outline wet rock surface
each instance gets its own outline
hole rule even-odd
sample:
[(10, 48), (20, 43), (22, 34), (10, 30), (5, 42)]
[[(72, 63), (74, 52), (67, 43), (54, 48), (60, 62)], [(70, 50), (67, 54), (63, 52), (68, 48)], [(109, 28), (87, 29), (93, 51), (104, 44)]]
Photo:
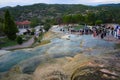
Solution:
[[(51, 41), (52, 42), (48, 44), (43, 46), (39, 46), (35, 48), (26, 50), (27, 49), (13, 51), (8, 53), (1, 56), (0, 57), (0, 80), (120, 80), (120, 55), (119, 51), (118, 51), (113, 54), (108, 54), (104, 56), (103, 54), (105, 54), (114, 50), (114, 45), (116, 45), (112, 42), (101, 40), (94, 38), (90, 35), (82, 35), (84, 36), (70, 34), (69, 40), (64, 38), (63, 40), (62, 36), (65, 36), (65, 34), (59, 33), (59, 34), (54, 33), (50, 34), (49, 36), (48, 33), (44, 39), (50, 39)], [(57, 29), (56, 32), (58, 32)], [(9, 71), (7, 72), (4, 71)]]
[[(90, 35), (76, 36), (78, 35), (71, 35), (70, 40), (55, 38), (50, 41), (52, 42), (44, 46), (40, 46), (32, 49), (30, 50), (17, 50), (4, 55), (0, 57), (0, 65), (3, 65), (1, 66), (0, 67), (0, 72), (2, 72), (10, 70), (13, 66), (18, 65), (22, 67), (27, 66), (24, 68), (28, 69), (30, 65), (31, 67), (31, 71), (35, 70), (32, 68), (37, 67), (37, 65), (35, 66), (31, 64), (36, 64), (36, 63), (38, 64), (42, 62), (43, 60), (42, 58), (44, 57), (44, 61), (45, 59), (46, 61), (45, 57), (46, 59), (46, 54), (47, 54), (52, 58), (61, 58), (67, 56), (73, 56), (77, 54), (78, 53), (82, 53), (83, 51), (85, 55), (96, 56), (106, 52), (114, 50), (114, 43), (103, 41), (105, 40), (99, 40), (95, 39)], [(24, 71), (27, 72), (29, 71)]]
[(105, 69), (102, 69), (98, 67), (84, 67), (76, 70), (75, 71), (72, 75), (71, 78), (71, 80), (119, 80), (119, 76), (115, 73), (110, 71), (109, 70), (104, 68)]
[(78, 54), (72, 57), (66, 57), (62, 58), (50, 59), (39, 65), (33, 74), (26, 74), (22, 72), (20, 67), (15, 67), (9, 71), (10, 72), (4, 74), (0, 79), (1, 80), (120, 80), (120, 65), (118, 65), (120, 60), (120, 58), (117, 56), (119, 51), (118, 52), (111, 54), (110, 53), (108, 57), (104, 56), (100, 57), (102, 56), (97, 57), (89, 56), (89, 57), (83, 54)]

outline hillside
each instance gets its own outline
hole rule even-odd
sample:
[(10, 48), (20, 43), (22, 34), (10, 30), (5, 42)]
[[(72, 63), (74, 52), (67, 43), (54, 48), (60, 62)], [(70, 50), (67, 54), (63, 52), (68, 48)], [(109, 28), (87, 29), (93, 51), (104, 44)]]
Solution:
[(108, 17), (111, 17), (111, 13), (113, 17), (116, 18), (120, 17), (120, 15), (117, 13), (120, 13), (120, 4), (110, 4), (94, 6), (90, 6), (79, 4), (47, 4), (39, 3), (41, 4), (37, 4), (25, 6), (19, 6), (19, 5), (15, 7), (5, 7), (0, 9), (0, 16), (1, 18), (3, 14), (5, 9), (9, 9), (12, 14), (13, 15), (15, 20), (27, 20), (25, 19), (31, 20), (33, 18), (37, 18), (41, 20), (41, 19), (43, 20), (47, 18), (52, 19), (58, 17), (60, 17), (64, 15), (71, 14), (82, 14), (84, 15), (90, 12), (97, 13), (105, 14), (107, 15), (109, 13)]

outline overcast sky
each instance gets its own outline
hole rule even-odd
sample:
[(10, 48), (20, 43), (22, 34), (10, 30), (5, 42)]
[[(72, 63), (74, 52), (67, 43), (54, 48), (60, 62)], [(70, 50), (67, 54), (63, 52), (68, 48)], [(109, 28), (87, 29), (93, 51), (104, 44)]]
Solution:
[(36, 3), (43, 3), (54, 4), (58, 3), (56, 4), (79, 4), (92, 5), (104, 4), (113, 3), (120, 3), (120, 0), (0, 0), (0, 7), (10, 6), (23, 5), (28, 5)]

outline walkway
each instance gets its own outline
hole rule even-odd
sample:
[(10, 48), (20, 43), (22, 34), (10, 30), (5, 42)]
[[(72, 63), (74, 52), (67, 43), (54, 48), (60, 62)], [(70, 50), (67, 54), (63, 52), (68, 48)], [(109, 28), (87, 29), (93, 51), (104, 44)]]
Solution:
[(17, 49), (30, 47), (34, 42), (34, 37), (31, 38), (31, 39), (27, 41), (20, 45), (11, 46), (9, 47), (2, 48), (2, 50), (8, 50)]
[[(103, 38), (104, 40), (116, 43), (120, 43), (120, 39), (118, 39), (111, 35), (107, 35), (107, 36)], [(101, 39), (100, 35), (99, 35), (95, 38)]]
[(116, 43), (120, 43), (120, 39), (118, 39), (112, 36), (106, 36), (104, 39), (108, 41), (111, 41)]

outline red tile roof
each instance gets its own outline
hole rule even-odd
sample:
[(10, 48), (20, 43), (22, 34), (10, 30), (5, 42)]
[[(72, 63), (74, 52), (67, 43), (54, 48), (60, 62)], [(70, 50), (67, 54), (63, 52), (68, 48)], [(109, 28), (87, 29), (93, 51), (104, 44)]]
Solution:
[(15, 23), (18, 25), (29, 25), (31, 22), (27, 20), (26, 21), (18, 22)]

